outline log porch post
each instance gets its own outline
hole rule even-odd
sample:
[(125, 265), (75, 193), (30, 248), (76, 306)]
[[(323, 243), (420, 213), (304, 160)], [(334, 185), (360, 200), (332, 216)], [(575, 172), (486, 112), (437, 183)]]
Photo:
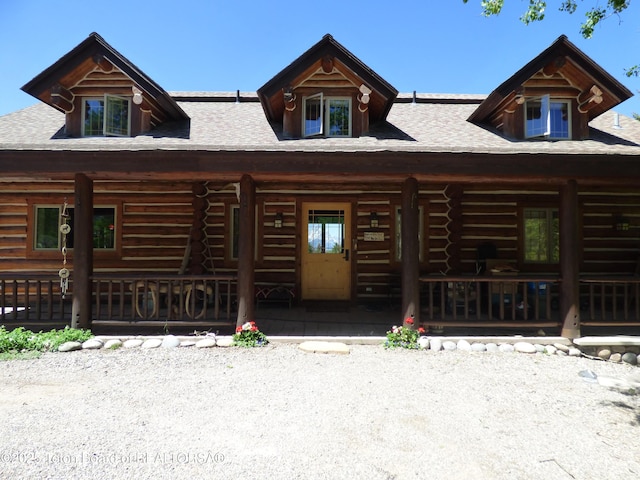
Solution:
[(93, 182), (86, 175), (78, 173), (75, 177), (74, 221), (72, 234), (74, 239), (73, 262), (73, 286), (71, 327), (75, 328), (90, 329), (92, 321), (91, 301), (92, 297), (93, 251)]
[(254, 262), (255, 242), (255, 183), (250, 175), (244, 174), (241, 179), (240, 187), (239, 228), (238, 253), (238, 307), (237, 326), (241, 326), (245, 322), (254, 320), (255, 308), (254, 300), (255, 290), (254, 286), (255, 280)]
[(560, 207), (559, 212), (560, 234), (560, 265), (561, 281), (560, 304), (562, 324), (561, 336), (569, 338), (575, 338), (580, 336), (579, 279), (579, 249), (578, 204), (577, 181), (570, 180), (560, 188)]
[(419, 268), (419, 242), (418, 233), (419, 219), (418, 196), (418, 183), (415, 178), (411, 177), (404, 181), (402, 188), (401, 236), (402, 270), (401, 280), (402, 294), (402, 321), (411, 317), (415, 320), (413, 325), (416, 329), (420, 322)]

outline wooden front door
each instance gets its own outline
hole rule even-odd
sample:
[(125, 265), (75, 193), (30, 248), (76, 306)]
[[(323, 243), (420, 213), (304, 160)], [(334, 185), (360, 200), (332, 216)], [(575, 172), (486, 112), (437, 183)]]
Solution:
[(302, 300), (349, 300), (351, 296), (351, 237), (350, 233), (351, 207), (350, 203), (303, 203), (302, 245)]

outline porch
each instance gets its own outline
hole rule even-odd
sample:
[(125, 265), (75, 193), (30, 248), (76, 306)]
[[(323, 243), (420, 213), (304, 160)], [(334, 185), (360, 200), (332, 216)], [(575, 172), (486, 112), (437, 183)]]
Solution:
[[(130, 333), (155, 332), (190, 333), (194, 331), (232, 332), (236, 324), (236, 277), (225, 275), (173, 275), (147, 276), (102, 274), (92, 276), (91, 329), (97, 333)], [(559, 305), (561, 279), (550, 276), (434, 276), (420, 276), (420, 323), (432, 333), (491, 335), (499, 334), (526, 335), (542, 330), (549, 335), (558, 335), (561, 328)], [(383, 335), (393, 324), (402, 324), (400, 292), (390, 289), (387, 301), (361, 299), (359, 303), (300, 302), (290, 305), (288, 301), (269, 303), (257, 302), (254, 319), (267, 335)], [(20, 326), (39, 330), (74, 325), (73, 282), (69, 293), (62, 298), (59, 279), (52, 275), (0, 274), (0, 323), (9, 328)], [(640, 333), (640, 276), (582, 276), (580, 280), (580, 323), (583, 334)]]

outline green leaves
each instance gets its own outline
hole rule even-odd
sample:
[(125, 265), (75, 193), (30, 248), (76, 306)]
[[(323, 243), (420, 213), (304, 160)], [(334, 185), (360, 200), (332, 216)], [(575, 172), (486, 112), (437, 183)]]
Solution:
[(8, 331), (4, 326), (0, 326), (0, 353), (30, 351), (56, 351), (59, 346), (68, 341), (76, 341), (83, 342), (93, 336), (89, 330), (75, 329), (66, 327), (62, 330), (52, 330), (48, 332), (44, 332), (34, 333), (21, 327)]

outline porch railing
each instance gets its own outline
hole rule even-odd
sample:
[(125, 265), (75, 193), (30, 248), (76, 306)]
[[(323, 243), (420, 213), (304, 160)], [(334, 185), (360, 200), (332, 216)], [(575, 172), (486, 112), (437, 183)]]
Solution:
[(71, 294), (63, 299), (61, 293), (59, 276), (53, 274), (13, 273), (1, 273), (0, 278), (0, 324), (22, 323), (67, 325), (71, 320)]
[(420, 276), (421, 288), (421, 322), (433, 325), (442, 324), (462, 326), (502, 325), (507, 326), (519, 321), (529, 322), (531, 326), (558, 326), (559, 316), (557, 310), (560, 279), (556, 277), (530, 277), (520, 275), (516, 276)]
[(581, 279), (581, 324), (597, 326), (611, 325), (628, 326), (640, 326), (640, 276), (605, 277), (601, 276), (586, 276)]
[(148, 320), (159, 321), (192, 321), (206, 322), (220, 319), (221, 313), (224, 312), (226, 320), (231, 320), (232, 305), (235, 298), (236, 277), (228, 275), (154, 275), (142, 276), (138, 275), (100, 274), (92, 276), (94, 301), (93, 320), (137, 322)]

